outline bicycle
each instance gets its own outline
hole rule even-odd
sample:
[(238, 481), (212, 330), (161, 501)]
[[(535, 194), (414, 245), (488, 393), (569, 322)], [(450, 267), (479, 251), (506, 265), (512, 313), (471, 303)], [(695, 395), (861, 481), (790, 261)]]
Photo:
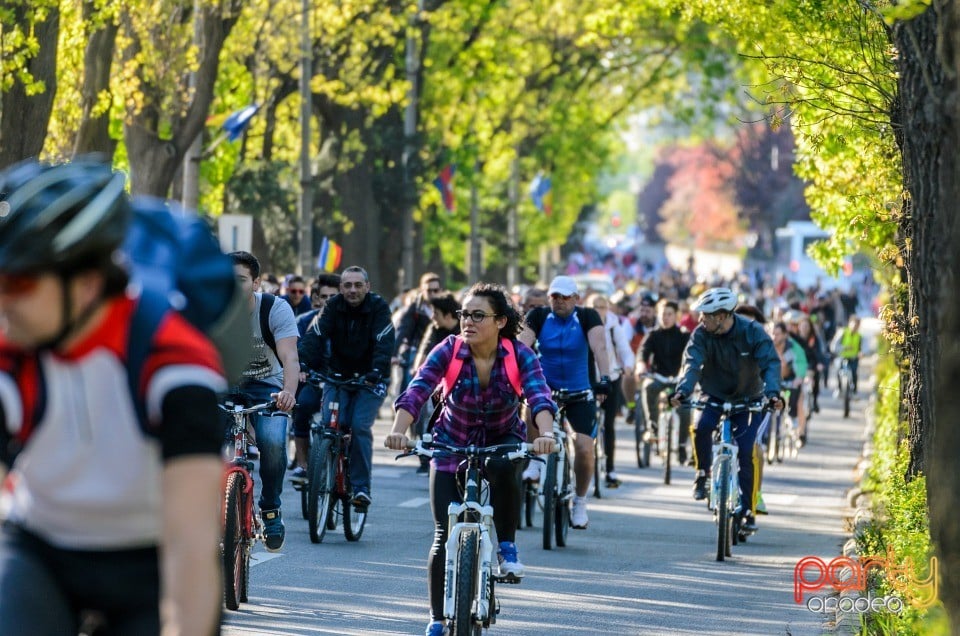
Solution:
[(850, 368), (850, 360), (846, 358), (841, 358), (839, 367), (837, 373), (837, 385), (840, 398), (841, 396), (843, 407), (843, 418), (849, 417), (852, 397), (852, 372)]
[[(314, 415), (311, 424), (311, 447), (308, 461), (307, 482), (301, 488), (302, 497), (306, 497), (306, 505), (309, 535), (312, 543), (322, 543), (327, 530), (335, 530), (338, 524), (338, 518), (342, 517), (345, 538), (349, 541), (358, 541), (362, 536), (367, 516), (367, 510), (358, 508), (351, 503), (352, 490), (349, 478), (349, 462), (351, 438), (349, 425), (340, 421), (339, 401), (330, 401), (328, 421), (324, 421), (322, 412)], [(341, 391), (376, 390), (360, 378), (344, 378), (337, 376), (327, 376), (311, 371), (306, 380), (316, 386), (323, 384), (324, 391)]]
[(732, 545), (745, 541), (748, 533), (741, 528), (741, 511), (739, 505), (739, 489), (737, 445), (732, 432), (731, 416), (745, 411), (751, 413), (763, 411), (766, 407), (766, 399), (733, 402), (722, 402), (711, 400), (691, 400), (690, 407), (701, 410), (709, 407), (719, 409), (721, 413), (720, 424), (714, 432), (713, 458), (708, 506), (713, 513), (717, 528), (717, 540), (716, 561), (723, 561), (725, 557), (732, 556)]
[(601, 483), (601, 467), (605, 458), (605, 451), (603, 441), (605, 433), (604, 431), (605, 423), (605, 412), (602, 404), (597, 403), (596, 412), (596, 420), (598, 424), (597, 433), (593, 440), (594, 459), (593, 482), (594, 487), (593, 492), (593, 496), (598, 499), (602, 498)]
[(226, 465), (223, 514), (223, 537), (221, 543), (221, 553), (224, 581), (224, 601), (227, 609), (238, 610), (240, 603), (248, 601), (249, 574), (251, 551), (257, 540), (264, 541), (264, 527), (260, 515), (253, 502), (254, 494), (253, 462), (247, 458), (249, 416), (253, 414), (267, 416), (290, 415), (276, 409), (273, 401), (246, 407), (228, 398), (219, 404), (220, 409), (234, 418), (230, 432), (233, 442), (233, 453)]
[(635, 437), (635, 446), (638, 468), (645, 468), (650, 466), (651, 448), (653, 440), (648, 433), (648, 429), (646, 421), (646, 415), (643, 407), (645, 395), (641, 387), (635, 393), (634, 427)]
[(571, 456), (568, 437), (564, 424), (566, 410), (569, 404), (595, 399), (591, 388), (580, 391), (572, 392), (564, 390), (553, 391), (552, 396), (558, 407), (553, 423), (553, 431), (556, 444), (555, 451), (546, 457), (546, 465), (542, 470), (542, 476), (539, 491), (527, 488), (527, 503), (528, 511), (531, 506), (541, 505), (543, 518), (542, 537), (543, 550), (551, 550), (554, 543), (559, 547), (565, 547), (571, 522), (571, 507), (574, 491)]
[(765, 454), (767, 464), (771, 466), (774, 462), (781, 463), (788, 452), (791, 457), (795, 457), (799, 443), (799, 437), (795, 420), (789, 414), (789, 407), (792, 390), (785, 387), (782, 392), (786, 407), (773, 416), (770, 428), (768, 432)]
[[(668, 377), (658, 373), (648, 373), (643, 375), (667, 386), (660, 393), (658, 397), (659, 413), (656, 440), (656, 449), (664, 468), (664, 484), (669, 486), (671, 479), (671, 468), (672, 454), (675, 449), (679, 449), (679, 429), (680, 423), (679, 414), (669, 401), (674, 392), (677, 381), (677, 377)], [(650, 434), (645, 435), (649, 438)]]
[(503, 456), (512, 461), (527, 458), (533, 461), (542, 461), (532, 453), (533, 445), (528, 443), (504, 444), (486, 447), (470, 446), (460, 447), (429, 441), (411, 441), (408, 445), (409, 451), (398, 455), (397, 459), (413, 455), (431, 457), (439, 453), (462, 456), (466, 463), (462, 503), (451, 502), (448, 507), (448, 532), (446, 544), (444, 616), (450, 623), (452, 636), (479, 635), (495, 621), (499, 610), (495, 594), (495, 583), (519, 584), (520, 579), (510, 575), (501, 578), (497, 571), (497, 543), (493, 518), (493, 507), (488, 503), (489, 487), (480, 470), (484, 459), (494, 456)]

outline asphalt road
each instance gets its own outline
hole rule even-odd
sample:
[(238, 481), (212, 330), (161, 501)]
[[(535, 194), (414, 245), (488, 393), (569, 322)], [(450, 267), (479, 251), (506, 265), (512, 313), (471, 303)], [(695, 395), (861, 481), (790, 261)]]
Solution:
[[(833, 616), (815, 612), (793, 601), (794, 567), (803, 556), (817, 556), (826, 561), (839, 555), (845, 536), (846, 492), (851, 486), (863, 428), (861, 400), (849, 419), (842, 419), (838, 401), (828, 394), (821, 398), (822, 411), (811, 423), (808, 444), (796, 459), (767, 468), (762, 488), (770, 515), (759, 517), (760, 531), (723, 563), (715, 561), (715, 526), (705, 505), (691, 499), (692, 468), (676, 468), (672, 485), (664, 485), (657, 459), (652, 468), (637, 469), (630, 428), (618, 427), (617, 468), (624, 485), (589, 501), (590, 528), (570, 531), (567, 548), (541, 549), (539, 528), (520, 530), (517, 541), (528, 574), (520, 586), (497, 586), (502, 612), (489, 633), (522, 635), (579, 634), (817, 635), (828, 632)], [(271, 555), (258, 546), (250, 583), (250, 602), (236, 612), (226, 612), (224, 634), (235, 636), (254, 634), (422, 634), (426, 621), (426, 557), (432, 535), (426, 477), (415, 474), (415, 459), (398, 460), (381, 445), (390, 423), (382, 418), (375, 427), (374, 503), (361, 541), (349, 544), (340, 530), (328, 534), (323, 544), (310, 544), (298, 496), (287, 483), (283, 496), (287, 536), (283, 551)]]

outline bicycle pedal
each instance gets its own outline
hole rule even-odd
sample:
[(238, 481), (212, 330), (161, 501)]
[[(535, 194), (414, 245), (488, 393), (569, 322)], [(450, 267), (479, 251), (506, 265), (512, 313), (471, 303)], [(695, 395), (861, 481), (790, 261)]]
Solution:
[[(522, 578), (518, 577), (512, 573), (503, 576), (499, 575), (493, 577), (493, 580), (498, 583), (515, 585), (522, 583)], [(497, 611), (499, 612), (499, 607)]]

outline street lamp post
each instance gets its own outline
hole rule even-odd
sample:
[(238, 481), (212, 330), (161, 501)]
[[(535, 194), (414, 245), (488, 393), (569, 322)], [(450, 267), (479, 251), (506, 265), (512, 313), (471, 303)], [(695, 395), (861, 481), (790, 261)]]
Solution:
[(300, 117), (301, 141), (299, 176), (301, 188), (299, 202), (300, 230), (299, 235), (299, 253), (297, 273), (302, 275), (312, 270), (313, 266), (313, 201), (312, 172), (310, 158), (310, 122), (312, 110), (312, 97), (310, 86), (312, 75), (312, 42), (310, 28), (310, 0), (302, 0), (301, 47), (301, 72), (299, 84), (301, 103)]

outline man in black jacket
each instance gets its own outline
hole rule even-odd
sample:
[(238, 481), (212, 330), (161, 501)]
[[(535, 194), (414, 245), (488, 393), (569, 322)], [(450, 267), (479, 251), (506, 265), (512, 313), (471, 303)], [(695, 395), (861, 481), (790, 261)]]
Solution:
[(421, 276), (418, 296), (402, 313), (397, 327), (395, 340), (396, 351), (391, 363), (401, 366), (401, 380), (397, 391), (398, 395), (404, 391), (409, 383), (416, 368), (413, 363), (421, 341), (431, 321), (433, 314), (431, 299), (443, 292), (439, 277), (436, 273), (428, 272)]
[(338, 402), (342, 420), (350, 425), (353, 439), (350, 451), (350, 479), (353, 490), (352, 504), (359, 510), (365, 510), (370, 503), (370, 476), (372, 461), (372, 427), (386, 393), (386, 380), (389, 376), (390, 363), (395, 343), (395, 335), (388, 303), (379, 294), (371, 293), (368, 273), (360, 266), (350, 266), (341, 273), (340, 293), (330, 299), (308, 329), (300, 343), (301, 360), (310, 368), (346, 378), (363, 377), (366, 389), (346, 389), (324, 387), (322, 410), (324, 421), (329, 417), (331, 403)]

